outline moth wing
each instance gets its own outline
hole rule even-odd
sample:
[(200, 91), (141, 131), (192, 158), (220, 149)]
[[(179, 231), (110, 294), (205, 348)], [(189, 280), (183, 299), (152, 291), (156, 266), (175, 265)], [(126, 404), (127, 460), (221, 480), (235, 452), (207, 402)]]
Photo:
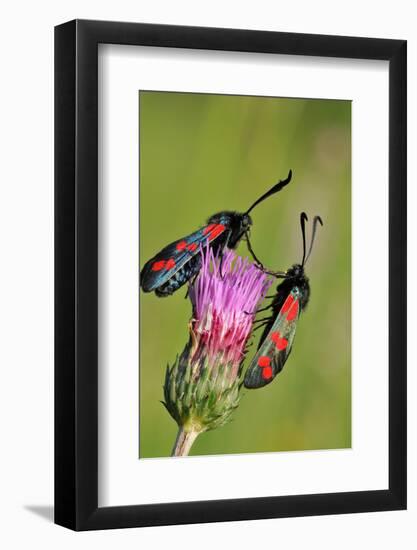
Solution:
[(286, 299), (271, 328), (252, 360), (246, 372), (244, 380), (244, 386), (249, 389), (254, 389), (262, 387), (270, 383), (283, 368), (291, 352), (300, 313), (300, 308), (299, 304), (300, 292), (296, 286)]
[(207, 240), (211, 243), (227, 230), (226, 226), (222, 224), (211, 224), (200, 229), (188, 236), (178, 240), (168, 245), (146, 263), (142, 269), (140, 276), (140, 283), (141, 287), (144, 292), (150, 292), (160, 287), (166, 282), (189, 261), (199, 253), (200, 244), (206, 244)]

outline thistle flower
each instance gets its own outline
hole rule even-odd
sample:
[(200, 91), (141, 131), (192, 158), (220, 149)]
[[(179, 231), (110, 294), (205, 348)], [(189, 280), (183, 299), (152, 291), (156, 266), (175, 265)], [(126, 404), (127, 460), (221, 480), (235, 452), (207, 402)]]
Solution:
[(167, 368), (164, 390), (164, 405), (179, 427), (179, 431), (173, 451), (173, 456), (187, 455), (197, 436), (202, 432), (222, 426), (229, 420), (233, 410), (237, 408), (240, 398), (242, 366), (254, 318), (253, 314), (264, 297), (271, 283), (266, 274), (248, 261), (238, 256), (231, 250), (225, 251), (222, 258), (215, 256), (211, 248), (201, 249), (202, 263), (200, 272), (194, 283), (190, 285), (188, 294), (192, 304), (193, 316), (189, 324), (189, 340), (182, 353), (173, 366)]

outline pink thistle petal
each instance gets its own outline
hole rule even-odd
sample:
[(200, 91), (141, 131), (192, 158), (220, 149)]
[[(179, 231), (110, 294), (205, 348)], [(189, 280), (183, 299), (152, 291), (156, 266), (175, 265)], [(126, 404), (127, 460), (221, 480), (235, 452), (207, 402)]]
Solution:
[(238, 366), (244, 357), (244, 350), (251, 332), (255, 312), (259, 304), (263, 299), (272, 283), (266, 274), (246, 259), (237, 256), (233, 250), (225, 250), (222, 259), (215, 257), (212, 248), (208, 246), (204, 249), (201, 247), (202, 264), (199, 276), (195, 282), (190, 288), (189, 294), (192, 302), (194, 318), (193, 323), (193, 330), (199, 343), (198, 357), (206, 355), (213, 361), (221, 356), (223, 364), (231, 363)]

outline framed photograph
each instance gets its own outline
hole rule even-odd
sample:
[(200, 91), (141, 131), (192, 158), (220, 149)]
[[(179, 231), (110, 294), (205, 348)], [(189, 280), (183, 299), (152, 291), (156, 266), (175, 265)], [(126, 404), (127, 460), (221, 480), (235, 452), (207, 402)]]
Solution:
[(406, 508), (406, 41), (395, 40), (77, 20), (55, 28), (55, 295), (55, 523), (76, 530), (84, 530), (392, 510)]

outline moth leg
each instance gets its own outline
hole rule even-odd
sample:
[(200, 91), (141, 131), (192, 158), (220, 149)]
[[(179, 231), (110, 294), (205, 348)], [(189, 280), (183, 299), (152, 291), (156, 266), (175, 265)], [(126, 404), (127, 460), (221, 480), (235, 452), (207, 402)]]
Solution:
[(248, 233), (246, 233), (246, 240), (248, 249), (254, 260), (260, 269), (265, 273), (269, 275), (271, 275), (277, 278), (285, 278), (286, 276), (286, 272), (279, 271), (275, 272), (273, 272), (265, 268), (261, 261), (259, 260), (254, 252), (250, 242)]
[(224, 277), (224, 276), (222, 272), (223, 261), (224, 253), (223, 255), (223, 250), (222, 248), (220, 255), (220, 259), (219, 270), (220, 276), (223, 281)]
[(274, 306), (271, 304), (269, 305), (264, 307), (257, 310), (256, 313), (263, 312), (268, 310), (272, 308)]
[(190, 286), (191, 286), (190, 281), (187, 287), (186, 293), (184, 297), (186, 300), (189, 296), (189, 294)]
[(262, 323), (256, 327), (254, 328), (252, 332), (254, 332), (258, 330), (258, 329), (263, 327), (267, 325), (268, 323), (269, 322), (264, 322)]
[(271, 317), (263, 317), (265, 318), (255, 320), (253, 324), (265, 321), (266, 322), (270, 321), (271, 319)]
[(228, 245), (231, 233), (229, 230), (226, 241), (223, 247), (221, 248), (220, 257), (219, 271), (220, 275), (221, 278), (224, 279), (224, 276), (222, 272), (223, 259), (224, 255), (224, 250)]
[(257, 264), (262, 271), (265, 271), (264, 265), (262, 263), (257, 257), (253, 250), (252, 246), (251, 245), (248, 232), (245, 233), (247, 246), (250, 253)]
[(257, 313), (267, 311), (267, 310), (272, 308), (274, 306), (271, 304), (263, 308), (261, 308), (253, 312), (251, 312), (245, 311), (244, 313), (248, 315), (256, 315)]
[(198, 276), (198, 273), (196, 273), (192, 279), (193, 280), (189, 281), (187, 289), (185, 296), (185, 298), (186, 300), (189, 296), (189, 291), (191, 286), (194, 285), (195, 282)]

